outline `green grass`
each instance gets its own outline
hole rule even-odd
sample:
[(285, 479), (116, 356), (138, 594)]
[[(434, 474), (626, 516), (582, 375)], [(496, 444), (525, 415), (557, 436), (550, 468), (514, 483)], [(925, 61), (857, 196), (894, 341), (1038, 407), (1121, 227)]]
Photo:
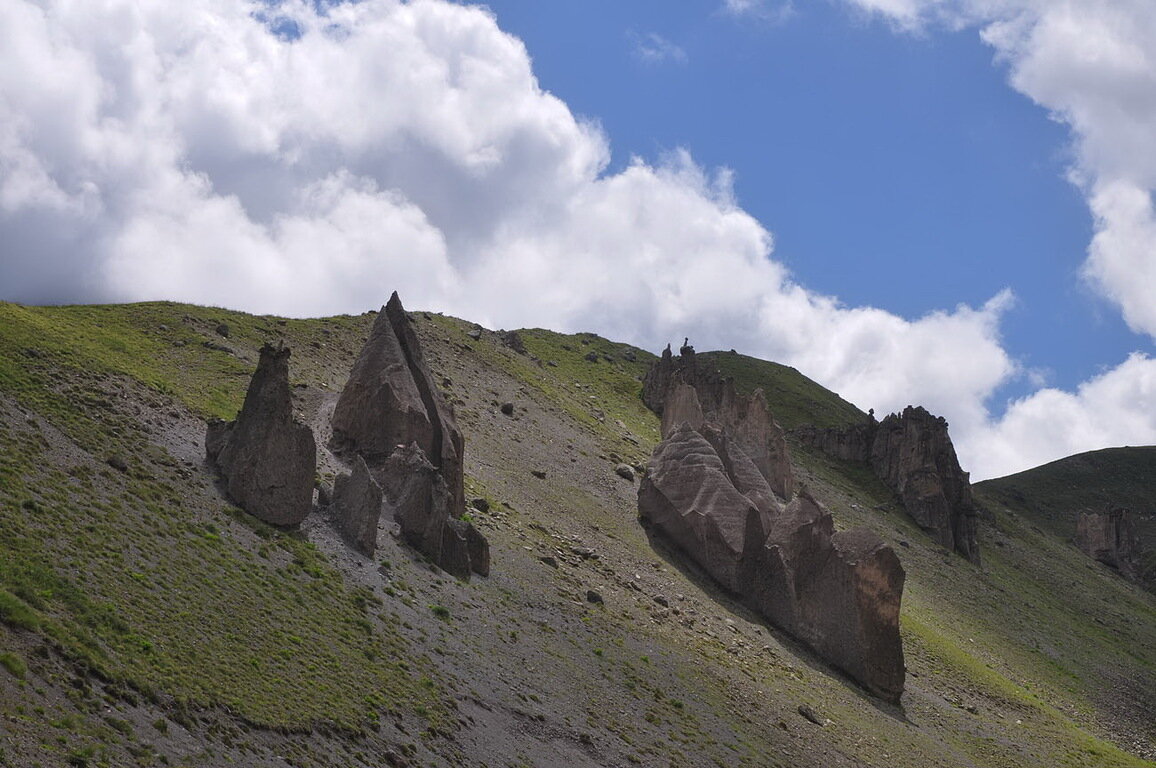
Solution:
[(0, 667), (3, 667), (8, 673), (17, 678), (24, 678), (27, 672), (27, 665), (21, 657), (11, 652), (0, 653)]
[[(253, 364), (202, 346), (203, 327), (224, 318), (230, 326), (229, 344), (248, 350), (278, 331), (293, 337), (295, 324), (210, 309), (166, 304), (40, 308), (0, 304), (0, 404), (16, 402), (60, 432), (61, 440), (91, 454), (92, 460), (61, 459), (38, 422), (0, 421), (0, 620), (8, 626), (41, 633), (78, 663), (137, 690), (165, 694), (192, 705), (223, 705), (254, 723), (297, 730), (321, 722), (359, 731), (387, 712), (426, 712), (431, 721), (443, 721), (448, 710), (442, 687), (419, 685), (419, 678), (436, 679), (431, 667), (402, 640), (393, 617), (346, 587), (339, 573), (307, 541), (265, 526), (224, 504), (189, 501), (178, 461), (144, 439), (138, 424), (114, 406), (125, 390), (163, 410), (171, 402), (205, 415), (232, 416), (242, 399)], [(336, 318), (326, 325), (356, 337), (365, 319)], [(120, 473), (103, 462), (114, 451), (130, 468)], [(319, 333), (315, 322), (303, 338), (334, 338)], [(317, 365), (311, 375), (326, 375)]]
[(1156, 583), (1156, 489), (1152, 480), (1156, 475), (1156, 447), (1125, 447), (1099, 450), (1075, 455), (1016, 474), (975, 484), (977, 497), (985, 504), (1013, 509), (1064, 538), (1074, 538), (1078, 514), (1083, 511), (1100, 512), (1109, 504), (1122, 505), (1137, 514), (1137, 533), (1145, 549), (1142, 558), (1143, 578), (1150, 584)]
[(715, 365), (723, 376), (733, 378), (738, 391), (748, 394), (761, 387), (776, 421), (787, 430), (807, 424), (823, 427), (837, 427), (864, 421), (868, 416), (850, 403), (806, 377), (794, 368), (732, 352), (710, 352), (697, 354), (699, 365)]

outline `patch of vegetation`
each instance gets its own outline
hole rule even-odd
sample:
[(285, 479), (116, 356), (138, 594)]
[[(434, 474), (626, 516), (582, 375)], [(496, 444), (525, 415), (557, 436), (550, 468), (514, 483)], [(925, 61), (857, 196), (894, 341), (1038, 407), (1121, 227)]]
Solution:
[(733, 379), (739, 392), (749, 394), (758, 388), (762, 389), (776, 421), (787, 430), (807, 424), (823, 427), (839, 427), (864, 421), (868, 416), (850, 403), (805, 376), (794, 368), (732, 352), (717, 351), (697, 354), (699, 365), (715, 365), (722, 375)]
[(0, 666), (7, 670), (12, 676), (23, 679), (27, 672), (27, 666), (24, 660), (19, 656), (12, 652), (0, 653)]
[[(191, 501), (180, 463), (146, 439), (140, 424), (116, 406), (128, 393), (161, 410), (180, 404), (204, 415), (233, 416), (243, 396), (253, 364), (237, 356), (203, 346), (206, 340), (248, 351), (278, 333), (291, 336), (299, 323), (173, 304), (33, 308), (0, 303), (0, 417), (16, 403), (36, 417), (0, 420), (0, 620), (7, 626), (43, 633), (69, 657), (107, 679), (141, 691), (161, 691), (190, 706), (223, 706), (257, 724), (298, 730), (321, 722), (356, 731), (375, 723), (380, 714), (425, 711), (432, 724), (446, 721), (449, 709), (441, 688), (419, 685), (418, 678), (438, 679), (389, 622), (369, 624), (363, 613), (368, 600), (347, 588), (338, 573), (308, 541), (265, 525), (225, 505)], [(327, 323), (352, 338), (365, 321), (354, 317)], [(70, 461), (61, 463), (44, 430), (57, 429)], [(391, 692), (377, 712), (366, 712), (364, 696), (376, 691)], [(312, 322), (305, 335), (333, 342), (338, 333), (320, 334), (322, 323)], [(226, 321), (230, 336), (212, 339), (212, 324)], [(103, 460), (114, 453), (123, 463), (123, 470)]]

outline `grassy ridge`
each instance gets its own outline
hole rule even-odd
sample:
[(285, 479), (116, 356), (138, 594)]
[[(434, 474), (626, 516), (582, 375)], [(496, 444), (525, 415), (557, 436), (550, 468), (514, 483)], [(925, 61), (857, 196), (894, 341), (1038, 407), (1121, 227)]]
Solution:
[(708, 352), (697, 355), (700, 364), (715, 365), (724, 377), (732, 377), (739, 392), (748, 393), (761, 387), (776, 421), (787, 430), (807, 424), (823, 427), (837, 427), (862, 422), (868, 416), (850, 403), (806, 377), (794, 368), (732, 352)]

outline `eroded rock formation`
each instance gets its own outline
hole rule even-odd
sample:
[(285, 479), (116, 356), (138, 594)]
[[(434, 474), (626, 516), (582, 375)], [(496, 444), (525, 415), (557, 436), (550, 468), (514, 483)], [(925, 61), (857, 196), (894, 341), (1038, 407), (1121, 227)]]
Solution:
[(465, 512), (463, 473), (464, 442), (449, 404), (443, 398), (425, 364), (418, 339), (395, 291), (378, 316), (337, 403), (332, 421), (334, 451), (346, 455), (355, 454), (363, 458), (381, 487), (406, 540), (448, 572), (465, 579), (471, 573), (488, 574), (489, 557), (487, 540), (469, 523), (460, 519)]
[(758, 390), (748, 396), (738, 393), (731, 379), (725, 379), (714, 369), (698, 363), (694, 348), (685, 343), (678, 358), (673, 357), (669, 346), (646, 374), (643, 384), (643, 401), (662, 418), (663, 437), (685, 421), (696, 428), (703, 423), (710, 423), (725, 431), (746, 453), (778, 496), (789, 499), (794, 492), (794, 478), (784, 431), (773, 419), (762, 391)]
[(1077, 519), (1076, 543), (1078, 548), (1090, 557), (1115, 569), (1127, 578), (1138, 580), (1142, 574), (1141, 554), (1142, 546), (1137, 533), (1135, 515), (1129, 510), (1116, 505), (1109, 505), (1101, 512), (1081, 512)]
[[(904, 660), (899, 631), (899, 610), (905, 575), (896, 555), (878, 536), (865, 529), (836, 533), (831, 516), (805, 490), (790, 499), (789, 456), (764, 448), (783, 438), (759, 393), (750, 398), (738, 398), (731, 383), (698, 372), (685, 345), (677, 367), (670, 358), (669, 348), (648, 379), (652, 399), (662, 407), (664, 439), (657, 445), (639, 489), (639, 512), (643, 520), (675, 544), (726, 589), (740, 596), (773, 623), (807, 644), (828, 662), (849, 674), (868, 690), (889, 702), (898, 702), (904, 686)], [(668, 389), (659, 397), (654, 390), (660, 380)]]
[(360, 455), (354, 455), (352, 474), (340, 474), (336, 479), (330, 509), (331, 514), (336, 526), (346, 541), (361, 553), (372, 557), (376, 550), (377, 535), (384, 493), (372, 476), (366, 463)]
[(266, 345), (261, 350), (258, 364), (237, 419), (232, 422), (214, 421), (209, 423), (205, 440), (207, 458), (220, 475), (230, 498), (245, 511), (270, 524), (287, 526), (299, 524), (311, 510), (316, 462), (316, 446), (311, 429), (294, 419), (288, 375), (289, 348)]
[(978, 509), (972, 497), (968, 474), (960, 466), (948, 433), (947, 422), (922, 408), (909, 406), (900, 414), (891, 414), (881, 422), (870, 421), (844, 428), (822, 429), (805, 426), (792, 433), (802, 442), (843, 460), (867, 462), (879, 478), (898, 494), (906, 512), (933, 538), (945, 547), (956, 551), (972, 562), (981, 561), (977, 540)]

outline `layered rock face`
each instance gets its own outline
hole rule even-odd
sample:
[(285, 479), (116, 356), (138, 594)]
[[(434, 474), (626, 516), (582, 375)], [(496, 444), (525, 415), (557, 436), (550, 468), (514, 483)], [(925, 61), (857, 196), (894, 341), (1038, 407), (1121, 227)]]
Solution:
[(807, 644), (830, 663), (846, 672), (872, 693), (890, 702), (899, 702), (904, 683), (904, 662), (899, 630), (899, 610), (905, 575), (896, 555), (878, 536), (864, 529), (835, 533), (831, 515), (804, 491), (792, 500), (778, 489), (794, 485), (781, 482), (774, 488), (763, 469), (771, 451), (759, 452), (776, 426), (760, 396), (739, 403), (731, 386), (708, 380), (705, 394), (689, 381), (703, 381), (694, 374), (684, 377), (676, 373), (663, 379), (668, 389), (661, 397), (664, 439), (657, 445), (639, 489), (639, 511), (642, 519), (673, 542), (726, 589), (738, 595), (775, 624)]
[(879, 423), (873, 421), (841, 429), (801, 428), (793, 432), (799, 440), (843, 460), (868, 462), (877, 476), (898, 494), (907, 513), (942, 546), (956, 551), (974, 563), (981, 562), (977, 539), (978, 511), (972, 497), (968, 474), (961, 469), (948, 433), (948, 425), (942, 417), (937, 417), (920, 407), (909, 407), (900, 414), (891, 414)]
[(316, 469), (316, 446), (311, 430), (293, 418), (288, 372), (289, 349), (265, 345), (261, 350), (257, 369), (250, 383), (241, 411), (234, 422), (210, 421), (206, 436), (207, 459), (217, 470), (231, 499), (245, 511), (268, 523), (285, 526), (296, 525), (304, 519), (312, 507), (314, 477)]
[(710, 423), (727, 432), (755, 464), (775, 493), (782, 498), (790, 498), (794, 492), (794, 478), (784, 431), (773, 420), (761, 389), (746, 397), (738, 393), (732, 380), (722, 378), (716, 370), (698, 364), (693, 348), (685, 343), (678, 358), (673, 358), (669, 345), (646, 375), (643, 384), (643, 401), (662, 418), (663, 437), (686, 421), (696, 428), (703, 423)]
[(1141, 574), (1141, 544), (1137, 534), (1135, 516), (1131, 511), (1119, 506), (1110, 505), (1100, 513), (1082, 512), (1077, 519), (1076, 543), (1078, 548), (1090, 557), (1115, 569), (1127, 578), (1138, 579)]
[(472, 572), (485, 575), (489, 568), (488, 542), (470, 523), (460, 520), (465, 511), (463, 466), (464, 442), (448, 403), (442, 398), (423, 359), (419, 341), (395, 292), (378, 316), (337, 403), (332, 421), (335, 452), (360, 455), (380, 485), (405, 538), (442, 568), (463, 579)]

